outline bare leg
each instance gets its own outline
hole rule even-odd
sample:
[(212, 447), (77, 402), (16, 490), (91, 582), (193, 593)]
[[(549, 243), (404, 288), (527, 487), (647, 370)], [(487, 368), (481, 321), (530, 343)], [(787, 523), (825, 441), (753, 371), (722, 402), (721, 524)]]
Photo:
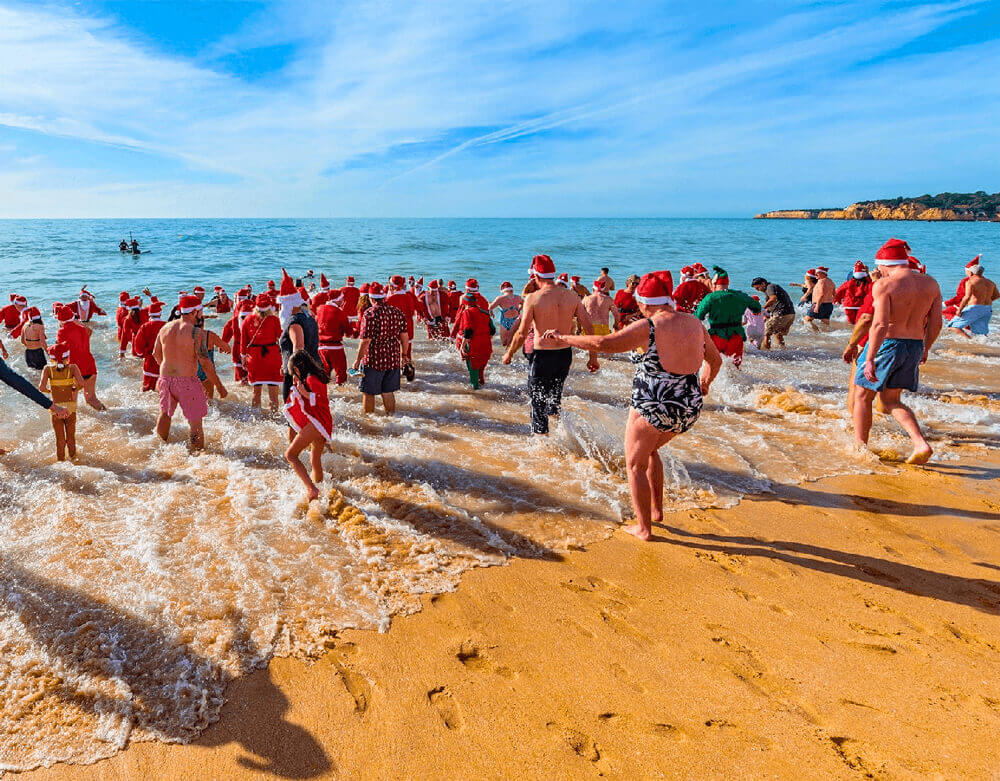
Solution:
[(84, 396), (89, 406), (99, 411), (106, 411), (106, 406), (96, 397), (96, 382), (97, 376), (96, 373), (88, 379), (84, 379)]
[(958, 328), (950, 328), (950, 330), (960, 335), (966, 339), (971, 339), (972, 338), (970, 333), (962, 329)]
[[(258, 385), (254, 385), (251, 406), (253, 408), (257, 408), (261, 407), (262, 386)], [(273, 408), (273, 402), (272, 405)]]
[(855, 386), (852, 415), (854, 426), (855, 444), (862, 448), (867, 448), (872, 422), (872, 404), (877, 392), (861, 386)]
[(663, 468), (661, 459), (657, 451), (653, 451), (649, 456), (646, 474), (650, 489), (651, 507), (651, 523), (660, 523), (663, 519)]
[(651, 536), (651, 523), (652, 501), (650, 481), (648, 475), (651, 455), (655, 453), (661, 434), (633, 409), (629, 413), (625, 436), (625, 445), (626, 465), (633, 507), (637, 523), (624, 529), (642, 540), (649, 540)]
[(395, 412), (396, 406), (394, 393), (387, 393), (382, 395), (383, 406), (387, 415), (391, 415)]
[(204, 450), (204, 439), (203, 424), (201, 419), (194, 421), (189, 421), (190, 433), (190, 447), (192, 451)]
[(300, 454), (317, 438), (322, 438), (312, 423), (308, 423), (292, 440), (285, 452), (285, 457), (307, 489), (307, 500), (311, 501), (318, 498), (319, 494), (318, 488), (310, 478), (309, 472), (299, 458)]
[(909, 435), (914, 446), (914, 451), (906, 461), (911, 464), (925, 464), (931, 456), (933, 451), (922, 434), (917, 420), (911, 409), (901, 402), (901, 389), (887, 389), (879, 394), (882, 405), (886, 412), (890, 414)]
[(375, 396), (368, 394), (363, 394), (363, 412), (366, 414), (370, 414), (374, 412), (375, 406)]
[(51, 421), (55, 436), (57, 455), (57, 461), (65, 461), (65, 433), (63, 421), (52, 416)]
[(62, 422), (65, 428), (65, 437), (69, 459), (74, 459), (76, 456), (76, 451), (75, 432), (77, 420), (77, 415), (75, 412)]
[(279, 386), (272, 385), (268, 387), (268, 391), (271, 411), (275, 412), (279, 410)]
[(322, 462), (322, 457), (325, 445), (325, 440), (321, 437), (311, 443), (311, 456), (312, 478), (315, 483), (321, 483), (324, 476)]
[(161, 411), (157, 419), (156, 430), (158, 435), (164, 442), (168, 441), (171, 425), (171, 417)]
[(855, 362), (851, 364), (851, 370), (849, 376), (849, 381), (846, 406), (849, 416), (853, 416), (853, 410), (856, 387), (855, 384), (855, 377), (857, 364)]
[(206, 397), (206, 399), (211, 400), (214, 398), (214, 392), (215, 386), (211, 382), (206, 380), (202, 384)]

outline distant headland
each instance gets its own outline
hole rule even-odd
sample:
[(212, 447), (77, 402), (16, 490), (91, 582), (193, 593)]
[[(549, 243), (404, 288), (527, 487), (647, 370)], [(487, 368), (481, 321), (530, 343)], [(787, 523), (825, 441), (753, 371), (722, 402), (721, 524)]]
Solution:
[(845, 208), (784, 210), (771, 211), (756, 215), (755, 219), (819, 219), (842, 220), (911, 220), (934, 221), (989, 221), (1000, 222), (1000, 193), (990, 194), (983, 191), (972, 193), (943, 193), (933, 196), (928, 194), (916, 197), (903, 197), (856, 202)]

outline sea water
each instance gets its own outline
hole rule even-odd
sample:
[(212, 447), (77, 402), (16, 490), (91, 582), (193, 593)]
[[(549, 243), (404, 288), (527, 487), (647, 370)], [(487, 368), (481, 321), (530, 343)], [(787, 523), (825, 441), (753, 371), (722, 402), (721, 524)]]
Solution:
[[(532, 255), (543, 251), (586, 284), (606, 265), (620, 286), (629, 274), (699, 262), (727, 267), (737, 288), (757, 274), (787, 285), (810, 266), (828, 265), (838, 283), (858, 258), (869, 261), (886, 237), (903, 237), (951, 295), (968, 259), (1000, 257), (1000, 224), (778, 222), (741, 220), (106, 220), (0, 222), (0, 294), (19, 292), (44, 310), (50, 340), (56, 325), (48, 315), (52, 300), (70, 301), (85, 283), (112, 316), (95, 321), (92, 344), (99, 366), (98, 392), (110, 411), (99, 414), (80, 404), (77, 463), (57, 463), (47, 414), (10, 391), (0, 398), (0, 527), (0, 768), (21, 769), (61, 760), (90, 761), (113, 754), (130, 740), (188, 741), (218, 717), (227, 683), (278, 655), (314, 655), (347, 626), (385, 630), (394, 616), (418, 609), (422, 594), (451, 590), (469, 567), (503, 564), (513, 557), (556, 557), (607, 535), (630, 513), (622, 441), (632, 374), (629, 361), (612, 357), (592, 376), (579, 355), (567, 385), (562, 416), (548, 439), (529, 436), (523, 358), (501, 367), (498, 344), (485, 389), (473, 393), (454, 347), (417, 336), (417, 379), (402, 391), (396, 417), (361, 417), (357, 388), (330, 389), (336, 427), (320, 501), (306, 506), (302, 487), (282, 458), (287, 432), (280, 418), (250, 410), (248, 390), (234, 385), (228, 358), (217, 362), (233, 393), (210, 408), (204, 454), (189, 455), (181, 416), (168, 445), (155, 438), (156, 395), (142, 392), (139, 360), (118, 361), (112, 313), (119, 291), (148, 287), (166, 301), (197, 284), (235, 289), (248, 281), (258, 290), (284, 266), (294, 275), (324, 272), (336, 286), (349, 273), (361, 281), (397, 273), (457, 280), (474, 275), (490, 298), (504, 279), (521, 287)], [(746, 494), (830, 475), (887, 469), (878, 459), (854, 456), (843, 406), (847, 368), (839, 357), (848, 332), (843, 321), (818, 336), (797, 321), (786, 350), (763, 354), (750, 348), (741, 373), (724, 367), (696, 427), (664, 448), (668, 509), (732, 505)], [(910, 397), (941, 459), (956, 458), (959, 448), (995, 447), (1000, 434), (996, 335), (967, 341), (946, 333), (922, 373), (920, 394)], [(907, 441), (892, 422), (879, 418), (872, 443), (882, 454), (906, 453)], [(150, 253), (135, 257), (118, 253), (117, 242), (131, 232)], [(8, 338), (13, 368), (38, 381)]]

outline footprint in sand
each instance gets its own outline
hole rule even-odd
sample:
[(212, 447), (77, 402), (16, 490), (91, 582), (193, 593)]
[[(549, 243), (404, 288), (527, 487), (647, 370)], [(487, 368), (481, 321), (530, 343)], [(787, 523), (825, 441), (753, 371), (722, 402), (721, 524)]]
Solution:
[(874, 779), (885, 777), (885, 769), (862, 756), (859, 750), (861, 745), (853, 738), (838, 736), (826, 736), (821, 734), (822, 738), (828, 741), (837, 755), (846, 766), (857, 773), (862, 774), (865, 778)]
[(428, 701), (437, 711), (445, 727), (450, 730), (461, 729), (464, 722), (457, 702), (445, 686), (439, 686), (427, 692)]
[(348, 657), (354, 653), (356, 649), (353, 643), (347, 643), (336, 646), (333, 652), (332, 661), (343, 684), (355, 703), (354, 711), (356, 715), (363, 716), (367, 710), (371, 701), (372, 686), (370, 681), (347, 662)]
[(506, 678), (511, 678), (515, 675), (514, 671), (507, 667), (495, 664), (488, 654), (476, 643), (472, 641), (465, 641), (461, 646), (455, 656), (466, 668), (481, 672), (491, 672)]
[(560, 585), (571, 592), (594, 599), (597, 603), (597, 612), (603, 623), (617, 633), (640, 642), (650, 642), (648, 636), (636, 627), (626, 616), (633, 610), (633, 597), (629, 592), (596, 576), (591, 575), (579, 578), (573, 578)]
[(547, 722), (546, 728), (558, 735), (562, 743), (574, 752), (578, 756), (590, 762), (595, 763), (599, 762), (601, 758), (601, 751), (593, 739), (584, 733), (556, 722)]

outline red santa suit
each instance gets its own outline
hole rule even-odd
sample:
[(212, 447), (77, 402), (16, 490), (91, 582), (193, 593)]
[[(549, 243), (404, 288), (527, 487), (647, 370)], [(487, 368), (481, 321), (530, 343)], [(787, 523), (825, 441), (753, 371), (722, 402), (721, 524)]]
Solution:
[[(693, 313), (699, 303), (709, 292), (706, 286), (702, 283), (694, 279), (690, 279), (679, 284), (673, 291), (673, 297), (676, 304), (677, 311), (689, 313)], [(618, 302), (618, 296), (623, 291), (619, 291), (615, 302), (621, 311), (622, 307)], [(639, 309), (635, 304), (635, 310)]]
[(343, 345), (343, 340), (351, 331), (351, 325), (346, 314), (340, 306), (333, 302), (329, 302), (322, 305), (317, 309), (316, 316), (319, 339), (319, 354), (326, 369), (335, 378), (338, 385), (345, 384), (347, 377), (346, 355)]
[(459, 334), (459, 323), (463, 310), (469, 306), (473, 305), (487, 311), (489, 310), (489, 303), (479, 292), (478, 280), (471, 278), (466, 281), (465, 293), (459, 297), (457, 307), (454, 311), (453, 320), (455, 324), (451, 332), (452, 338), (456, 338)]
[(11, 330), (17, 327), (21, 321), (21, 313), (27, 306), (27, 300), (23, 296), (11, 295), (10, 298), (11, 303), (0, 309), (0, 320), (7, 330)]
[(944, 304), (943, 316), (946, 321), (953, 319), (957, 314), (958, 307), (964, 299), (968, 277), (963, 277), (959, 282), (957, 287), (955, 296), (945, 301)]
[(634, 321), (639, 313), (638, 303), (634, 295), (624, 288), (616, 292), (614, 300), (615, 307), (619, 310), (620, 317), (618, 328), (620, 329)]
[(84, 379), (88, 379), (97, 373), (96, 362), (90, 348), (90, 332), (88, 328), (73, 319), (75, 315), (75, 309), (70, 306), (62, 306), (55, 312), (60, 325), (57, 331), (55, 342), (66, 344), (70, 351), (70, 363), (76, 364)]
[(416, 312), (416, 300), (413, 294), (409, 291), (402, 289), (402, 281), (400, 278), (400, 286), (390, 288), (389, 295), (385, 298), (385, 303), (402, 311), (406, 319), (408, 336), (412, 344), (414, 334), (414, 319)]
[(283, 413), (290, 427), (297, 433), (311, 422), (327, 442), (332, 441), (333, 422), (328, 399), (327, 386), (311, 374), (306, 381), (306, 387), (308, 394), (304, 395), (299, 391), (297, 383), (293, 383), (288, 400), (284, 408)]
[(469, 294), (456, 320), (455, 329), (457, 336), (456, 344), (467, 365), (474, 388), (478, 389), (485, 381), (485, 368), (492, 354), (493, 347), (490, 328), (491, 318), (486, 307), (481, 307), (477, 302), (470, 300), (474, 294)]
[(132, 342), (132, 350), (133, 354), (143, 359), (143, 375), (142, 392), (153, 391), (159, 378), (159, 365), (153, 355), (157, 336), (165, 324), (162, 318), (162, 302), (157, 302), (150, 305), (149, 310), (149, 320), (138, 327)]
[(121, 326), (121, 332), (119, 340), (120, 356), (124, 356), (126, 352), (130, 347), (139, 328), (143, 324), (141, 312), (141, 301), (137, 298), (132, 298), (127, 303), (128, 314), (123, 320)]
[(71, 305), (76, 308), (77, 319), (83, 322), (90, 322), (95, 315), (105, 316), (107, 313), (98, 306), (93, 296), (87, 291), (83, 289), (78, 300)]
[(860, 260), (855, 263), (852, 277), (839, 286), (836, 291), (834, 301), (842, 305), (849, 323), (854, 324), (858, 318), (858, 312), (872, 283), (866, 266)]
[(119, 296), (119, 303), (116, 309), (115, 317), (116, 325), (116, 338), (120, 343), (123, 322), (128, 313), (128, 307), (126, 306), (129, 296), (127, 292), (122, 291)]
[[(284, 369), (278, 342), (281, 336), (282, 328), (278, 315), (272, 314), (262, 315), (259, 311), (247, 316), (240, 327), (240, 339), (243, 357), (243, 365), (250, 383), (255, 386), (270, 385), (281, 385), (284, 377)], [(270, 299), (263, 293), (258, 298), (258, 308), (264, 303), (270, 305)]]
[(352, 326), (352, 335), (357, 333), (359, 322), (358, 306), (361, 292), (355, 285), (354, 277), (347, 277), (347, 285), (341, 288), (339, 292), (342, 299), (341, 307)]

